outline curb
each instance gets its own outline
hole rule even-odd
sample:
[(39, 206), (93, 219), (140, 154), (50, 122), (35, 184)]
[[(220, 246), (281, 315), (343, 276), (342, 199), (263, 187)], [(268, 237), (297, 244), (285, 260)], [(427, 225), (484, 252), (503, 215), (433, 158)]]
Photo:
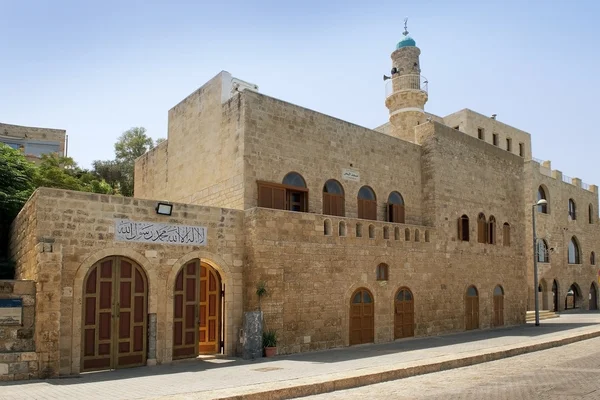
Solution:
[(447, 361), (436, 362), (429, 364), (401, 368), (344, 378), (333, 379), (329, 381), (306, 384), (244, 394), (213, 398), (220, 400), (280, 400), (314, 395), (390, 381), (452, 369), (464, 367), (548, 349), (565, 345), (593, 338), (600, 337), (600, 330), (596, 331), (559, 339), (483, 354), (475, 355)]

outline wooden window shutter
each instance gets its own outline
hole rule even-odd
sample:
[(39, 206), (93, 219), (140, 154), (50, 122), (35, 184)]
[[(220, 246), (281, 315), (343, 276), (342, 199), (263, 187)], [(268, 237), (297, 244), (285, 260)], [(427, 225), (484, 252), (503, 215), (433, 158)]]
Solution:
[(368, 213), (367, 218), (373, 220), (377, 220), (377, 202), (375, 201), (367, 201)]
[(481, 243), (486, 243), (486, 221), (483, 219), (479, 219), (478, 217), (478, 242)]
[(365, 200), (359, 199), (358, 200), (358, 218), (363, 219), (365, 219)]
[(261, 183), (258, 183), (258, 206), (261, 207), (279, 209), (285, 209), (286, 204), (285, 197), (285, 188), (280, 187), (273, 185), (273, 186)]
[(395, 204), (397, 205), (394, 205), (395, 210), (394, 214), (395, 218), (395, 222), (400, 223), (404, 223), (405, 221), (405, 210), (404, 205), (399, 204)]
[(273, 189), (273, 204), (272, 208), (277, 209), (283, 209), (281, 210), (287, 209), (286, 204), (286, 192), (285, 188), (275, 187)]
[(335, 215), (332, 211), (332, 197), (331, 195), (327, 193), (323, 193), (323, 214), (328, 215)]
[(334, 197), (335, 211), (336, 211), (335, 215), (339, 216), (343, 216), (345, 215), (344, 206), (344, 197), (342, 196), (336, 196)]

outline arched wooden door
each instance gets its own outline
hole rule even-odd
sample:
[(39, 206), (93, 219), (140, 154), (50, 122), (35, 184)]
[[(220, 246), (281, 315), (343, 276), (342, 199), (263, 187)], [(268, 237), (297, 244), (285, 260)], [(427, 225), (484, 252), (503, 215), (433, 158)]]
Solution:
[(366, 343), (372, 343), (374, 340), (374, 303), (372, 294), (366, 289), (362, 288), (355, 291), (351, 299), (350, 310), (350, 345)]
[(220, 278), (217, 272), (207, 264), (194, 260), (182, 267), (175, 279), (174, 302), (173, 341), (173, 359), (194, 357), (200, 354), (212, 354), (220, 352), (222, 343), (220, 333), (222, 329), (221, 308), (221, 298), (222, 294)]
[(499, 284), (494, 290), (493, 300), (494, 304), (494, 326), (504, 326), (504, 292), (502, 287)]
[(477, 290), (474, 286), (470, 286), (467, 290), (465, 304), (465, 310), (466, 330), (478, 329), (479, 325), (479, 307), (478, 294)]
[(147, 278), (142, 268), (126, 258), (115, 256), (106, 258), (98, 262), (90, 269), (84, 282), (83, 307), (82, 371), (87, 371), (139, 366), (145, 365), (147, 354)]
[(394, 332), (394, 338), (396, 339), (414, 336), (414, 299), (412, 293), (409, 288), (403, 287), (397, 293), (395, 299), (395, 309)]
[(596, 310), (598, 309), (597, 304), (597, 291), (595, 285), (592, 283), (590, 287), (589, 300), (589, 310)]

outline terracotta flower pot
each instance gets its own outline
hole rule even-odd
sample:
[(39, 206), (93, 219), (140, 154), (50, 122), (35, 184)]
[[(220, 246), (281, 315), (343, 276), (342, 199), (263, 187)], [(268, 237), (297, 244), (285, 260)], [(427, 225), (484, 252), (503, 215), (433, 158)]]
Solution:
[(277, 353), (277, 347), (265, 347), (264, 349), (265, 353), (265, 357), (272, 357), (276, 355)]

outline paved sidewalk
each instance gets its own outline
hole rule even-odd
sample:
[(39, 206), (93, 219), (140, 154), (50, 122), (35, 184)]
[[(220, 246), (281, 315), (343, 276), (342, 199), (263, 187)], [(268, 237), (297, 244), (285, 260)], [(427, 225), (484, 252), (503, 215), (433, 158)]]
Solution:
[(280, 399), (320, 393), (484, 362), (600, 336), (600, 312), (562, 314), (560, 318), (543, 321), (538, 328), (531, 324), (515, 327), (462, 333), (436, 337), (410, 339), (384, 344), (359, 346), (250, 361), (231, 358), (186, 361), (175, 364), (87, 374), (73, 378), (0, 384), (0, 399), (139, 399), (143, 398), (164, 399)]

